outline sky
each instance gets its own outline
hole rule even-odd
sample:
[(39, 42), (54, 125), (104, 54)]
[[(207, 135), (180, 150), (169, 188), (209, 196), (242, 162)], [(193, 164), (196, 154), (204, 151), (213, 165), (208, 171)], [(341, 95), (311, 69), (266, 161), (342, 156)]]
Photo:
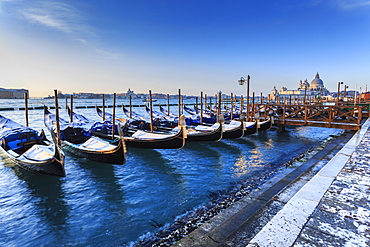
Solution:
[(297, 89), (300, 80), (313, 80), (317, 72), (328, 90), (337, 91), (337, 82), (342, 81), (352, 89), (364, 90), (370, 79), (370, 0), (227, 0), (103, 0), (62, 0), (58, 1), (38, 0), (0, 0), (0, 88), (27, 88), (32, 98), (53, 95), (54, 88), (66, 93), (90, 92), (95, 93), (123, 93), (130, 89), (137, 93), (146, 93), (150, 90), (154, 93), (177, 94), (179, 88), (184, 95), (214, 94), (221, 90), (224, 94), (246, 95), (246, 86), (237, 84), (240, 78), (250, 76), (250, 92), (268, 94), (275, 87), (280, 88)]

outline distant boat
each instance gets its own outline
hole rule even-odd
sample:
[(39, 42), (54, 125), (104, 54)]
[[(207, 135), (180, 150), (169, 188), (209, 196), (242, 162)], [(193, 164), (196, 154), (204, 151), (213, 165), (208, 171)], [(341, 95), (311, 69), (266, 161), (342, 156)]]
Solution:
[[(141, 101), (146, 102), (150, 102), (150, 100), (148, 99), (144, 99)], [(156, 102), (157, 100), (156, 99), (152, 99), (152, 102)]]

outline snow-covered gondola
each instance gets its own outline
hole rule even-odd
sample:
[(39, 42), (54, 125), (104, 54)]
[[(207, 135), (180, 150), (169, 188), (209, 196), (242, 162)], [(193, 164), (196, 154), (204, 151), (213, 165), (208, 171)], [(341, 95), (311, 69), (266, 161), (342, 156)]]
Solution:
[[(116, 146), (107, 141), (95, 136), (92, 136), (89, 132), (85, 130), (81, 123), (70, 123), (66, 121), (59, 117), (60, 129), (60, 139), (64, 147), (69, 151), (79, 156), (85, 157), (91, 160), (105, 163), (118, 164), (124, 164), (126, 160), (126, 154), (125, 143), (122, 135), (120, 137), (118, 142)], [(51, 113), (45, 106), (44, 109), (44, 123), (47, 128), (55, 133), (57, 132), (56, 123), (56, 115)]]
[(39, 134), (39, 132), (29, 127), (24, 126), (12, 120), (0, 115), (0, 132), (1, 150), (12, 160), (18, 165), (23, 168), (34, 171), (46, 174), (64, 177), (66, 175), (64, 165), (64, 153), (59, 148), (54, 139), (54, 143), (49, 141), (46, 137), (43, 131)]
[(269, 116), (269, 118), (265, 120), (258, 123), (259, 127), (258, 125), (258, 131), (267, 130), (271, 128), (272, 124), (271, 118)]
[[(174, 128), (169, 131), (159, 131), (151, 132), (139, 129), (135, 129), (136, 126), (130, 128), (130, 121), (129, 119), (125, 121), (124, 131), (123, 132), (126, 145), (130, 147), (152, 149), (178, 149), (182, 148), (185, 144), (185, 138), (184, 127), (179, 126)], [(91, 130), (93, 134), (102, 138), (107, 139), (112, 139), (112, 121), (105, 121), (103, 122), (97, 122), (91, 126)], [(83, 120), (83, 116), (79, 114), (73, 113), (73, 121), (79, 121), (79, 118)], [(113, 119), (112, 115), (108, 113), (105, 113), (107, 119)], [(101, 111), (97, 106), (96, 109), (99, 116), (103, 115)], [(116, 134), (118, 130), (118, 125), (115, 125)]]
[[(223, 129), (222, 124), (218, 123), (214, 123), (213, 125), (201, 125), (198, 121), (197, 125), (193, 125), (189, 124), (189, 118), (186, 118), (186, 125), (187, 141), (218, 141), (222, 139), (223, 137)], [(160, 116), (158, 112), (152, 111), (152, 115), (153, 113), (157, 118), (164, 117), (166, 117), (164, 115)], [(172, 114), (167, 114), (170, 115), (168, 116), (173, 118), (175, 116)], [(150, 112), (150, 108), (146, 108), (148, 113)], [(164, 109), (162, 107), (161, 112), (163, 113)]]
[(223, 135), (223, 131), (222, 124), (218, 123), (216, 123), (211, 126), (199, 125), (193, 128), (187, 128), (187, 141), (218, 141), (222, 139)]
[(254, 122), (243, 122), (244, 126), (244, 136), (247, 135), (253, 134), (257, 132), (257, 122), (253, 121)]
[(229, 122), (231, 123), (224, 124), (224, 128), (223, 137), (221, 138), (226, 139), (239, 138), (243, 136), (244, 134), (244, 130), (243, 121), (233, 120)]

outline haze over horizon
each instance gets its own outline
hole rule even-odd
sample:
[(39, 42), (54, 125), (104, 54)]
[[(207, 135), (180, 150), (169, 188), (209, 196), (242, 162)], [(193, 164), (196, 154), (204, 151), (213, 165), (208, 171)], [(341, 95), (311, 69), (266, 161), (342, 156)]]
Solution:
[(171, 1), (167, 0), (149, 1), (112, 1), (62, 0), (58, 1), (38, 0), (0, 0), (0, 20), (2, 32), (0, 43), (0, 88), (28, 88), (31, 97), (41, 97), (53, 94), (55, 88), (65, 93), (81, 92), (104, 93), (124, 93), (129, 87), (137, 93), (157, 92), (175, 94), (179, 88), (185, 95), (199, 95), (200, 91), (210, 95), (220, 91), (227, 94), (245, 95), (245, 86), (240, 86), (237, 81), (241, 77), (251, 76), (251, 92), (268, 94), (274, 87), (296, 89), (300, 80), (312, 80), (318, 72), (327, 90), (336, 91), (338, 81), (343, 81), (351, 90), (365, 88), (370, 80), (369, 60), (370, 54), (370, 0), (347, 0), (267, 1), (247, 0), (217, 1), (206, 0), (198, 1)]

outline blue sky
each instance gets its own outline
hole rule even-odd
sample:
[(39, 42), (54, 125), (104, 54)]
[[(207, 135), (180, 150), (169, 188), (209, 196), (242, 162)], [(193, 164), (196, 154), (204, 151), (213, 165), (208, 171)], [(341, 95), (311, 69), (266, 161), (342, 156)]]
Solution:
[(336, 91), (337, 81), (344, 81), (352, 90), (356, 87), (364, 89), (370, 80), (370, 0), (308, 0), (304, 1), (232, 0), (228, 1), (206, 0), (137, 0), (133, 1), (119, 0), (80, 0), (43, 1), (35, 0), (0, 0), (0, 87), (29, 89), (31, 97), (45, 96), (53, 93), (54, 88), (69, 93), (75, 92), (118, 93), (126, 92), (129, 87), (136, 92), (148, 93), (148, 91), (175, 94), (181, 88), (183, 94), (194, 95), (203, 92), (210, 95), (220, 91), (245, 96), (245, 87), (237, 84), (239, 77), (251, 75), (251, 92), (268, 94), (274, 86), (296, 89), (300, 80), (312, 81), (317, 71), (329, 90)]

